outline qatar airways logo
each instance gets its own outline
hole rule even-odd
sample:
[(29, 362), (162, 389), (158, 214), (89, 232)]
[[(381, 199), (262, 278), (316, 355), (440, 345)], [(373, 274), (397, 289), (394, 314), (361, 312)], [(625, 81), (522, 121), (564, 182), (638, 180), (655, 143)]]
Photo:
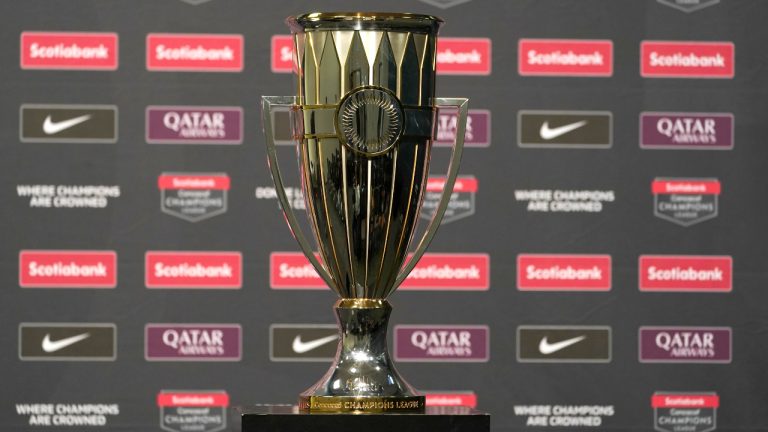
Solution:
[(640, 46), (641, 56), (641, 76), (651, 78), (719, 78), (732, 79), (735, 74), (735, 45), (731, 42), (700, 42), (666, 41), (643, 41)]
[[(455, 254), (426, 253), (399, 288), (405, 290), (481, 291), (489, 290), (490, 270), (490, 256), (486, 254)], [(325, 289), (326, 286), (306, 257), (300, 252), (273, 252), (270, 256), (270, 286), (274, 289)]]
[(20, 65), (22, 69), (80, 70), (116, 70), (118, 66), (118, 35), (114, 33), (76, 32), (21, 32), (21, 38)]
[[(438, 74), (465, 75), (491, 75), (491, 48), (492, 44), (490, 38), (457, 38), (443, 37), (438, 40), (436, 58)], [(294, 55), (295, 51), (293, 39), (290, 35), (274, 35), (271, 40), (271, 71), (277, 73), (290, 73), (295, 70), (294, 61)]]
[(586, 77), (609, 77), (613, 75), (613, 42), (609, 40), (546, 39), (520, 39), (518, 43), (518, 71), (521, 76), (563, 76)]
[(489, 326), (481, 325), (447, 326), (441, 325), (399, 325), (394, 327), (394, 353), (395, 359), (399, 361), (428, 362), (487, 362), (489, 358)]
[(574, 255), (552, 254), (520, 254), (517, 258), (517, 285), (519, 290), (524, 291), (610, 291), (612, 282), (610, 255)]
[(145, 255), (145, 284), (147, 288), (233, 289), (240, 289), (242, 285), (242, 256), (240, 252), (166, 251), (148, 251)]
[(639, 328), (639, 362), (658, 363), (730, 363), (732, 358), (732, 329), (728, 327), (663, 327), (645, 326)]
[(732, 269), (733, 261), (731, 256), (642, 255), (639, 259), (639, 291), (662, 292), (729, 292), (733, 290), (732, 277)]
[(117, 284), (117, 253), (112, 251), (56, 250), (22, 250), (19, 254), (19, 285), (24, 288), (115, 288)]
[(155, 71), (217, 72), (239, 72), (243, 70), (244, 43), (242, 35), (232, 34), (168, 34), (152, 33), (147, 35), (146, 44), (146, 70)]
[(146, 324), (145, 329), (145, 359), (149, 361), (237, 361), (241, 360), (242, 342), (242, 330), (240, 325), (232, 324)]
[(734, 145), (734, 115), (729, 113), (679, 113), (645, 112), (640, 114), (640, 147), (644, 149), (695, 150), (732, 150)]
[(179, 106), (148, 106), (145, 111), (146, 121), (145, 139), (148, 143), (155, 144), (241, 144), (243, 137), (243, 109), (239, 107), (221, 107), (211, 106), (207, 107)]

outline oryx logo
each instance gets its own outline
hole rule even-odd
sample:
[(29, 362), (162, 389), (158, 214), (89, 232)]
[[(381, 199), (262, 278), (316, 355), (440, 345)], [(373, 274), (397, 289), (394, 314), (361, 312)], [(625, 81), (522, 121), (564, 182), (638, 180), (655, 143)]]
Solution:
[(224, 390), (198, 390), (194, 391), (162, 390), (157, 397), (157, 403), (160, 410), (160, 425), (162, 429), (171, 432), (214, 432), (224, 430), (227, 424), (227, 408), (229, 404), (229, 396)]
[(23, 104), (20, 108), (20, 141), (35, 143), (115, 143), (117, 139), (118, 108), (114, 105), (78, 105), (44, 104)]
[(114, 361), (116, 357), (116, 325), (109, 323), (21, 323), (19, 327), (19, 359), (26, 361)]
[(692, 150), (732, 150), (734, 145), (734, 115), (729, 113), (681, 113), (645, 112), (640, 114), (640, 147), (644, 149)]
[(241, 144), (243, 135), (243, 111), (241, 107), (212, 107), (172, 106), (148, 106), (146, 110), (146, 141), (151, 144)]
[(654, 198), (654, 215), (685, 227), (711, 219), (718, 215), (718, 198), (721, 192), (721, 183), (716, 179), (657, 178), (652, 183), (652, 191)]
[(161, 210), (165, 213), (192, 222), (196, 222), (227, 212), (227, 196), (230, 185), (230, 179), (226, 173), (164, 173), (158, 177), (158, 184), (161, 194)]
[(118, 66), (118, 35), (114, 33), (80, 32), (21, 32), (20, 64), (22, 69), (77, 70), (116, 70)]
[(606, 149), (612, 147), (612, 113), (607, 111), (556, 111), (534, 110), (520, 110), (518, 114), (518, 146), (525, 148), (566, 148), (589, 149)]
[[(651, 399), (651, 405), (654, 411), (654, 430), (661, 432), (708, 432), (716, 429), (717, 408), (719, 407), (719, 396), (713, 392), (655, 392)], [(684, 424), (684, 428), (679, 427)]]
[(607, 363), (611, 361), (611, 328), (606, 326), (547, 326), (523, 325), (517, 327), (517, 358), (519, 362), (585, 363)]
[(338, 326), (331, 324), (271, 324), (270, 329), (270, 359), (277, 362), (286, 361), (329, 361), (333, 359), (337, 351), (339, 336)]

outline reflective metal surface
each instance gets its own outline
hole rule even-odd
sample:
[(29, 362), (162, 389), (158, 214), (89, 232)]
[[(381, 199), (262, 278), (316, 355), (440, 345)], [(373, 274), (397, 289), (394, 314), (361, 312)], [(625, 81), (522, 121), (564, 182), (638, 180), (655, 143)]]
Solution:
[(424, 398), (416, 395), (412, 388), (398, 375), (390, 359), (387, 349), (387, 329), (391, 307), (386, 300), (341, 299), (337, 302), (335, 308), (342, 336), (333, 366), (320, 381), (301, 395), (299, 407), (310, 410), (335, 412), (344, 411), (376, 412), (401, 411), (418, 411), (424, 409)]
[[(404, 14), (318, 13), (287, 19), (293, 29), (298, 77), (298, 97), (263, 97), (269, 162), (279, 199), (297, 241), (322, 278), (344, 299), (336, 307), (342, 337), (336, 362), (322, 380), (301, 396), (302, 407), (314, 411), (382, 412), (422, 410), (424, 401), (397, 374), (387, 355), (386, 331), (390, 308), (385, 299), (398, 287), (421, 257), (437, 229), (453, 189), (463, 145), (467, 111), (467, 99), (434, 99), (436, 35), (441, 21), (431, 16)], [(429, 170), (435, 109), (439, 102), (456, 107), (459, 112), (457, 135), (441, 200), (423, 237), (418, 241), (411, 259), (405, 262), (414, 233)], [(291, 105), (301, 178), (308, 214), (323, 264), (315, 258), (314, 251), (300, 229), (286, 197), (277, 162), (270, 112), (276, 105)]]

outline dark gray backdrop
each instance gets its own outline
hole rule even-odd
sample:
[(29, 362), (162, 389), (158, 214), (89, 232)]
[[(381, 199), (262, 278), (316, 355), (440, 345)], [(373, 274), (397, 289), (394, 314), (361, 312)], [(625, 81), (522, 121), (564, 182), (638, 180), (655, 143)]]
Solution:
[[(233, 404), (289, 403), (327, 369), (324, 363), (273, 363), (268, 356), (268, 326), (273, 323), (330, 323), (333, 295), (326, 291), (271, 291), (268, 278), (269, 252), (298, 250), (273, 201), (254, 199), (254, 187), (270, 185), (259, 118), (261, 94), (292, 94), (293, 76), (270, 71), (270, 37), (287, 33), (283, 18), (309, 10), (383, 9), (437, 14), (447, 21), (441, 36), (487, 37), (493, 40), (493, 67), (491, 76), (439, 76), (438, 95), (470, 97), (472, 107), (492, 111), (492, 145), (466, 151), (461, 172), (479, 179), (476, 214), (443, 226), (431, 251), (488, 253), (491, 258), (491, 288), (485, 292), (398, 292), (393, 298), (395, 323), (482, 324), (491, 326), (489, 363), (401, 363), (399, 369), (417, 388), (475, 391), (481, 408), (492, 413), (495, 430), (524, 430), (522, 418), (511, 415), (514, 404), (613, 404), (616, 414), (604, 419), (603, 429), (652, 431), (651, 395), (657, 391), (711, 391), (719, 394), (718, 430), (767, 430), (768, 296), (766, 292), (766, 188), (768, 80), (765, 46), (768, 2), (729, 0), (689, 15), (651, 0), (590, 0), (472, 1), (443, 10), (418, 1), (395, 0), (377, 5), (350, 1), (282, 2), (215, 0), (195, 6), (176, 0), (148, 1), (25, 1), (0, 4), (0, 203), (0, 342), (0, 425), (3, 430), (27, 430), (26, 417), (15, 414), (16, 403), (45, 402), (119, 403), (120, 415), (109, 420), (108, 430), (159, 430), (156, 396), (163, 389), (226, 389)], [(120, 126), (118, 143), (99, 145), (20, 143), (17, 112), (23, 103), (78, 103), (118, 105)], [(245, 111), (244, 143), (238, 146), (163, 146), (144, 143), (144, 110), (147, 105), (240, 105)], [(18, 67), (20, 32), (29, 30), (118, 32), (121, 64), (113, 72), (29, 71)], [(18, 252), (23, 249), (106, 249), (118, 252), (118, 287), (111, 290), (23, 289), (18, 284)], [(145, 67), (145, 36), (149, 32), (242, 34), (246, 43), (244, 72), (228, 74), (148, 72)], [(21, 362), (17, 356), (19, 322), (109, 322), (118, 325), (118, 356), (115, 362)], [(149, 322), (240, 323), (243, 328), (243, 360), (231, 363), (152, 363), (144, 361), (144, 325)], [(235, 250), (243, 253), (244, 282), (241, 290), (147, 290), (143, 284), (145, 250), (180, 250)], [(516, 146), (516, 113), (520, 109), (602, 110), (614, 113), (613, 147), (609, 150), (525, 150)], [(638, 114), (644, 111), (733, 112), (736, 120), (736, 145), (733, 151), (643, 151), (638, 146)], [(603, 293), (529, 293), (515, 289), (517, 253), (599, 253), (612, 255), (613, 289)], [(521, 77), (517, 72), (517, 41), (521, 38), (611, 39), (614, 44), (614, 74), (607, 79)], [(515, 358), (515, 328), (535, 324), (609, 325), (613, 332), (613, 359), (607, 364), (522, 364)], [(727, 294), (643, 293), (637, 289), (637, 259), (640, 254), (730, 254), (734, 260), (734, 290)], [(736, 76), (725, 80), (643, 79), (639, 74), (639, 45), (642, 40), (732, 41), (736, 47)], [(637, 359), (637, 329), (643, 325), (709, 325), (733, 327), (732, 364), (640, 364)], [(167, 172), (227, 172), (232, 182), (227, 213), (192, 224), (160, 212), (157, 176)], [(717, 177), (723, 186), (718, 218), (686, 228), (653, 217), (650, 182), (656, 177)], [(16, 184), (119, 184), (122, 193), (103, 210), (31, 209), (16, 193)], [(530, 213), (513, 198), (513, 189), (614, 189), (617, 199), (598, 214)], [(286, 147), (280, 157), (291, 158), (294, 152)]]

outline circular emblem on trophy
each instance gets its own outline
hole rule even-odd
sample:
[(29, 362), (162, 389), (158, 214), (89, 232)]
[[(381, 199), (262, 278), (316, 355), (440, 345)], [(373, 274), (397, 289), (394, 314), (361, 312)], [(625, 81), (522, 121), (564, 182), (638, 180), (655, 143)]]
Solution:
[(390, 150), (402, 135), (404, 126), (404, 119), (403, 110), (399, 100), (392, 92), (386, 89), (377, 87), (361, 87), (346, 95), (342, 100), (337, 110), (336, 119), (338, 135), (343, 143), (353, 150), (371, 156), (380, 155)]

